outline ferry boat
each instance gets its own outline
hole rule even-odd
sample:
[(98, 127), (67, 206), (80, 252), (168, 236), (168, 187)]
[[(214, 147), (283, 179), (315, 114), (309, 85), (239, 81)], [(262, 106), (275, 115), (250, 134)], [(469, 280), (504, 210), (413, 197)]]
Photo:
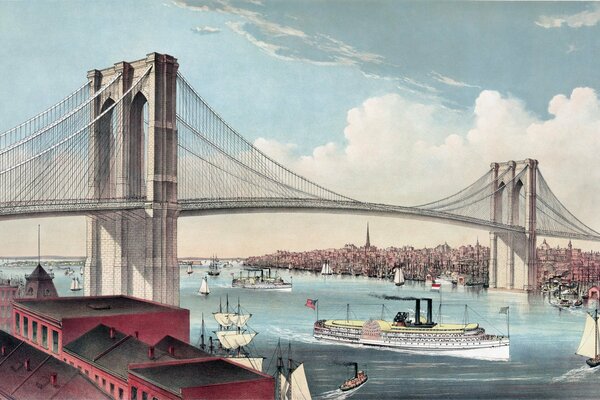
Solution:
[[(398, 312), (392, 322), (381, 319), (350, 320), (348, 315), (346, 320), (319, 320), (315, 322), (313, 334), (316, 339), (358, 346), (368, 346), (385, 348), (394, 350), (432, 355), (443, 355), (491, 360), (509, 360), (509, 337), (489, 334), (478, 323), (451, 324), (434, 322), (432, 318), (432, 298), (419, 299), (409, 298), (415, 301), (415, 307), (414, 320), (409, 320), (409, 312)], [(426, 319), (421, 316), (421, 300), (427, 303)]]
[(271, 274), (271, 270), (267, 267), (268, 273), (265, 277), (265, 269), (260, 269), (246, 270), (246, 276), (243, 276), (241, 270), (238, 278), (232, 278), (232, 287), (242, 288), (246, 289), (265, 290), (292, 291), (292, 282), (285, 282), (280, 276), (276, 275), (272, 278)]
[(347, 380), (338, 388), (342, 391), (347, 391), (355, 389), (361, 386), (367, 382), (368, 378), (365, 372), (361, 370), (359, 372), (357, 363), (352, 363), (354, 366), (354, 377)]

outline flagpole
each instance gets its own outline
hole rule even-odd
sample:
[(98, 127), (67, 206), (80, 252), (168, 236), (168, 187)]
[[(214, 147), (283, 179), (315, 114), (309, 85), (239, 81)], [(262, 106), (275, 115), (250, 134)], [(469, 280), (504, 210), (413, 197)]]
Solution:
[(318, 299), (316, 302), (316, 312), (317, 322), (319, 319), (319, 312)]
[(510, 313), (510, 308), (508, 305), (507, 310), (507, 331), (508, 337), (510, 340), (510, 317), (509, 319)]

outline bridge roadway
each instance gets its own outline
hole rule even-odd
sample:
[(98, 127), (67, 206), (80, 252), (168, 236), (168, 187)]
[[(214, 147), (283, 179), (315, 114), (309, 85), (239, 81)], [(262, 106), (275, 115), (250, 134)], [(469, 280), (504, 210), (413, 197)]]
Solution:
[[(525, 233), (524, 228), (481, 219), (414, 207), (391, 205), (350, 200), (335, 200), (292, 198), (230, 198), (210, 199), (179, 200), (178, 206), (181, 217), (222, 214), (303, 212), (316, 213), (370, 215), (414, 219), (446, 223), (497, 232), (512, 232)], [(29, 202), (0, 204), (0, 220), (80, 215), (87, 216), (100, 212), (132, 211), (151, 207), (151, 204), (142, 199), (134, 200), (83, 200), (39, 201), (34, 204)], [(595, 241), (600, 241), (600, 237), (581, 233), (560, 232), (537, 230), (539, 236)]]

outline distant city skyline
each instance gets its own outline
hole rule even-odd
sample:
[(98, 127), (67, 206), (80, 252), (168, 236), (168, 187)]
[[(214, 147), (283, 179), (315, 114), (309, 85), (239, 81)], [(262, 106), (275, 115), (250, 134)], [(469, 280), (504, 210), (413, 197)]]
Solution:
[[(140, 58), (153, 50), (177, 56), (182, 72), (216, 111), (259, 149), (298, 173), (330, 189), (360, 200), (403, 205), (421, 204), (455, 193), (485, 173), (491, 162), (535, 158), (556, 195), (582, 222), (600, 231), (600, 215), (596, 210), (600, 195), (592, 183), (600, 181), (600, 131), (599, 68), (600, 4), (589, 2), (409, 2), (380, 1), (360, 2), (256, 1), (160, 0), (109, 2), (57, 1), (52, 3), (0, 2), (0, 34), (3, 39), (0, 91), (7, 94), (0, 108), (0, 131), (5, 131), (58, 101), (84, 82), (87, 70), (107, 67), (118, 61)], [(293, 250), (333, 247), (360, 240), (367, 217), (319, 214), (256, 214), (180, 218), (179, 223), (179, 257), (201, 253), (235, 257), (269, 252), (281, 248)], [(81, 217), (3, 221), (0, 233), (0, 255), (32, 255), (37, 252), (35, 225), (42, 223), (42, 253), (81, 257), (85, 252), (86, 221)], [(383, 246), (410, 242), (416, 246), (433, 245), (447, 240), (452, 245), (478, 240), (487, 244), (487, 231), (429, 222), (370, 217), (373, 243)], [(579, 248), (598, 249), (600, 244), (578, 241)]]

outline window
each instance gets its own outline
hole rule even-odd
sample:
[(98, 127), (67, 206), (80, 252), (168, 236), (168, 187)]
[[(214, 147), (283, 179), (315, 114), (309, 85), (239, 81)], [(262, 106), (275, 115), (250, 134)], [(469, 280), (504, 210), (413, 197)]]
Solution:
[(110, 383), (110, 392), (111, 396), (114, 395), (114, 388), (115, 388), (113, 383)]
[(52, 349), (54, 353), (58, 353), (59, 339), (59, 334), (57, 331), (53, 330), (52, 330), (53, 348), (54, 349)]
[(48, 327), (44, 325), (42, 325), (42, 346), (47, 349), (48, 347)]
[(29, 322), (28, 317), (23, 316), (23, 336), (27, 338), (29, 338)]
[(148, 400), (148, 396), (147, 392), (143, 391), (142, 394), (142, 400)]
[(123, 400), (123, 395), (124, 393), (123, 388), (118, 388), (118, 398), (119, 400)]
[(15, 324), (16, 334), (20, 334), (21, 333), (20, 324), (20, 315), (19, 313), (15, 313)]
[(105, 378), (102, 378), (102, 386), (104, 389), (106, 385), (106, 381)]
[(129, 400), (137, 400), (137, 387), (133, 386), (131, 388), (131, 399)]
[(99, 376), (97, 375), (95, 375), (95, 380), (97, 384), (99, 381)]
[(85, 371), (86, 376), (89, 376), (89, 372), (90, 371), (86, 370)]
[(37, 343), (38, 329), (38, 324), (36, 321), (32, 321), (32, 341), (36, 343)]

